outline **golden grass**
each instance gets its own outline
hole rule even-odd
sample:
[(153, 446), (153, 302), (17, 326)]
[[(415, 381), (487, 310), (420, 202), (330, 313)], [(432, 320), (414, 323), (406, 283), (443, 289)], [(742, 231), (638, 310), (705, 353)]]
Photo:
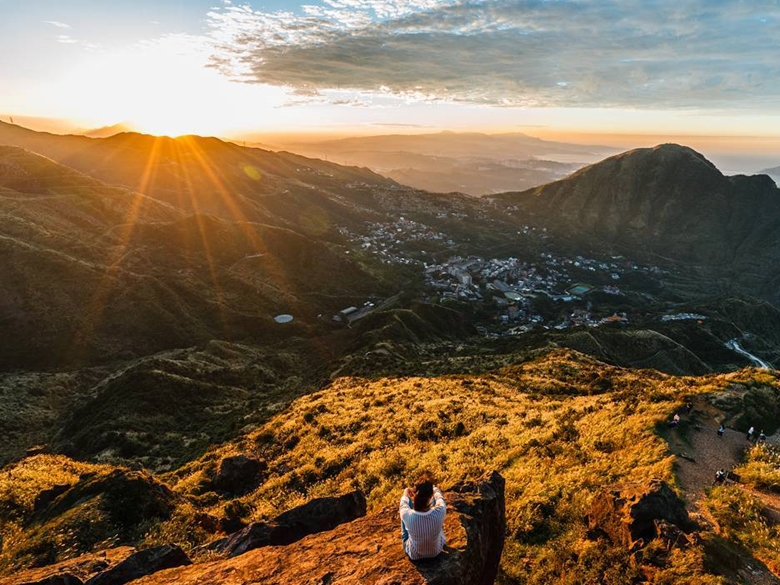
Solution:
[[(596, 491), (623, 483), (661, 478), (674, 483), (671, 453), (657, 431), (688, 396), (724, 389), (732, 377), (679, 378), (652, 372), (613, 368), (571, 351), (558, 351), (532, 363), (510, 366), (487, 375), (389, 378), (374, 380), (341, 377), (319, 392), (296, 400), (289, 408), (238, 444), (210, 453), (201, 465), (192, 465), (169, 477), (181, 492), (196, 493), (220, 457), (240, 451), (267, 460), (271, 475), (256, 491), (242, 498), (247, 521), (272, 517), (311, 498), (361, 488), (368, 496), (370, 512), (396, 504), (402, 490), (421, 470), (431, 469), (444, 487), (497, 468), (507, 480), (508, 539), (502, 563), (505, 579), (527, 582), (567, 583), (566, 575), (591, 555), (605, 572), (608, 552), (585, 539), (584, 515)], [(700, 575), (700, 567), (685, 567), (687, 557), (678, 554), (670, 569), (701, 577), (696, 583), (718, 582)], [(616, 571), (614, 583), (623, 582), (628, 565)]]
[[(443, 487), (498, 469), (505, 477), (508, 531), (502, 563), (501, 583), (623, 583), (642, 578), (658, 583), (717, 584), (721, 580), (705, 573), (702, 548), (668, 552), (646, 548), (644, 556), (658, 555), (664, 562), (635, 563), (627, 550), (588, 536), (585, 515), (594, 495), (601, 489), (619, 487), (622, 483), (661, 478), (674, 484), (673, 458), (663, 437), (670, 415), (694, 395), (723, 393), (733, 383), (777, 386), (776, 378), (757, 380), (758, 373), (748, 370), (733, 374), (694, 378), (611, 367), (570, 350), (558, 350), (532, 361), (506, 366), (485, 374), (367, 379), (343, 376), (317, 392), (298, 399), (267, 422), (238, 441), (214, 448), (200, 459), (161, 477), (186, 498), (169, 518), (149, 526), (142, 544), (175, 542), (191, 548), (213, 537), (204, 527), (203, 518), (236, 517), (249, 521), (271, 518), (314, 497), (333, 495), (360, 487), (367, 495), (370, 512), (396, 505), (402, 490), (421, 470), (432, 470)], [(0, 481), (0, 503), (14, 501), (19, 509), (29, 510), (36, 494), (56, 483), (71, 481), (92, 467), (55, 457), (31, 459), (10, 469)], [(211, 491), (211, 478), (222, 457), (240, 453), (266, 460), (269, 474), (255, 491), (230, 501)], [(5, 535), (17, 540), (33, 536), (16, 524)], [(639, 565), (655, 567), (652, 577), (640, 573)], [(738, 526), (732, 530), (735, 539), (745, 539)]]

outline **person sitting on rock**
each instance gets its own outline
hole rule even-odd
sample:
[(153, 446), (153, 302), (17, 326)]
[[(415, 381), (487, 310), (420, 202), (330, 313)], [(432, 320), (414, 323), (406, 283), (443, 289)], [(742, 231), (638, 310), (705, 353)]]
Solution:
[(716, 472), (715, 477), (715, 485), (724, 483), (726, 478), (726, 474), (725, 470), (721, 468), (721, 469)]
[(411, 560), (434, 557), (442, 552), (445, 542), (443, 527), (446, 513), (446, 503), (439, 488), (435, 485), (431, 473), (426, 472), (421, 475), (412, 488), (406, 488), (401, 498), (399, 509), (402, 525), (402, 538), (404, 549)]
[(757, 443), (758, 444), (763, 444), (766, 442), (766, 438), (767, 438), (763, 430), (761, 430), (758, 436)]

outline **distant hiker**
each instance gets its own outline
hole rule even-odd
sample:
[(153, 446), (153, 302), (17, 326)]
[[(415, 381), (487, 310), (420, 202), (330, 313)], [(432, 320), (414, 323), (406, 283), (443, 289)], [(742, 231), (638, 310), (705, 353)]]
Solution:
[(715, 483), (716, 485), (724, 483), (726, 478), (726, 474), (725, 470), (722, 468), (716, 472), (715, 477)]
[(748, 431), (747, 434), (747, 440), (751, 442), (753, 441), (754, 433), (755, 435), (755, 430), (753, 426), (751, 426)]
[(693, 406), (691, 402), (687, 402), (685, 406), (685, 414), (688, 415), (692, 412), (693, 408)]
[(717, 431), (717, 435), (720, 437), (722, 437), (724, 435), (725, 431), (725, 427), (723, 423), (721, 423)]
[(413, 560), (434, 557), (441, 553), (446, 542), (443, 530), (444, 521), (446, 513), (446, 503), (439, 488), (434, 485), (433, 476), (428, 472), (424, 472), (415, 483), (414, 487), (405, 489), (400, 501), (399, 511), (401, 520), (402, 539), (405, 552)]
[(758, 436), (757, 444), (764, 444), (766, 441), (766, 436), (763, 430), (761, 430), (759, 435)]
[(680, 417), (676, 412), (669, 424), (670, 427), (673, 428), (677, 426), (680, 420)]

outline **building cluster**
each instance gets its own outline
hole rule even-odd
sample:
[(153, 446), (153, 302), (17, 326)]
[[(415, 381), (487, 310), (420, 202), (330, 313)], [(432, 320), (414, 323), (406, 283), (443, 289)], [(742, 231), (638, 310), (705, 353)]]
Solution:
[(684, 312), (685, 313), (669, 314), (661, 316), (661, 321), (666, 322), (675, 321), (690, 320), (694, 320), (699, 321), (707, 319), (707, 317), (700, 314)]
[[(572, 258), (560, 257), (550, 253), (542, 253), (537, 262), (526, 262), (515, 258), (493, 259), (453, 257), (441, 264), (424, 265), (427, 289), (442, 301), (451, 300), (479, 303), (484, 308), (491, 308), (496, 327), (504, 334), (520, 334), (537, 327), (560, 330), (578, 326), (596, 327), (608, 324), (626, 324), (628, 320), (626, 313), (599, 316), (593, 304), (587, 297), (589, 293), (599, 290), (611, 295), (622, 295), (621, 290), (615, 282), (621, 280), (627, 271), (654, 271), (655, 267), (643, 267), (617, 257), (607, 262), (579, 256)], [(554, 319), (544, 318), (536, 308), (541, 297), (554, 302), (572, 303), (571, 310), (559, 311)], [(599, 273), (600, 280), (606, 280), (612, 284), (598, 286), (576, 281), (574, 275), (580, 276), (584, 273)], [(495, 326), (481, 328), (485, 335), (495, 334)]]
[(437, 231), (426, 225), (401, 216), (397, 221), (378, 223), (368, 222), (365, 234), (355, 234), (344, 227), (339, 227), (339, 232), (346, 237), (357, 248), (368, 254), (378, 257), (383, 263), (394, 264), (423, 264), (420, 260), (412, 257), (412, 250), (416, 250), (418, 256), (425, 256), (429, 253), (417, 244), (425, 242), (435, 242), (439, 245), (454, 246), (455, 242), (443, 233)]

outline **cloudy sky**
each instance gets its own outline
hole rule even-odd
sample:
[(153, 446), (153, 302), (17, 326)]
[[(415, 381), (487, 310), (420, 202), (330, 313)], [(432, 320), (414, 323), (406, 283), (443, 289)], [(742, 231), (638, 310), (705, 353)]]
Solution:
[(678, 134), (776, 137), (780, 123), (780, 0), (403, 0), (323, 0), (303, 3), (280, 0), (223, 1), (211, 0), (0, 0), (0, 51), (5, 56), (0, 73), (0, 113), (69, 119), (78, 125), (103, 125), (127, 120), (146, 132), (235, 134), (241, 132), (319, 131), (370, 132), (443, 129), (546, 133)]

